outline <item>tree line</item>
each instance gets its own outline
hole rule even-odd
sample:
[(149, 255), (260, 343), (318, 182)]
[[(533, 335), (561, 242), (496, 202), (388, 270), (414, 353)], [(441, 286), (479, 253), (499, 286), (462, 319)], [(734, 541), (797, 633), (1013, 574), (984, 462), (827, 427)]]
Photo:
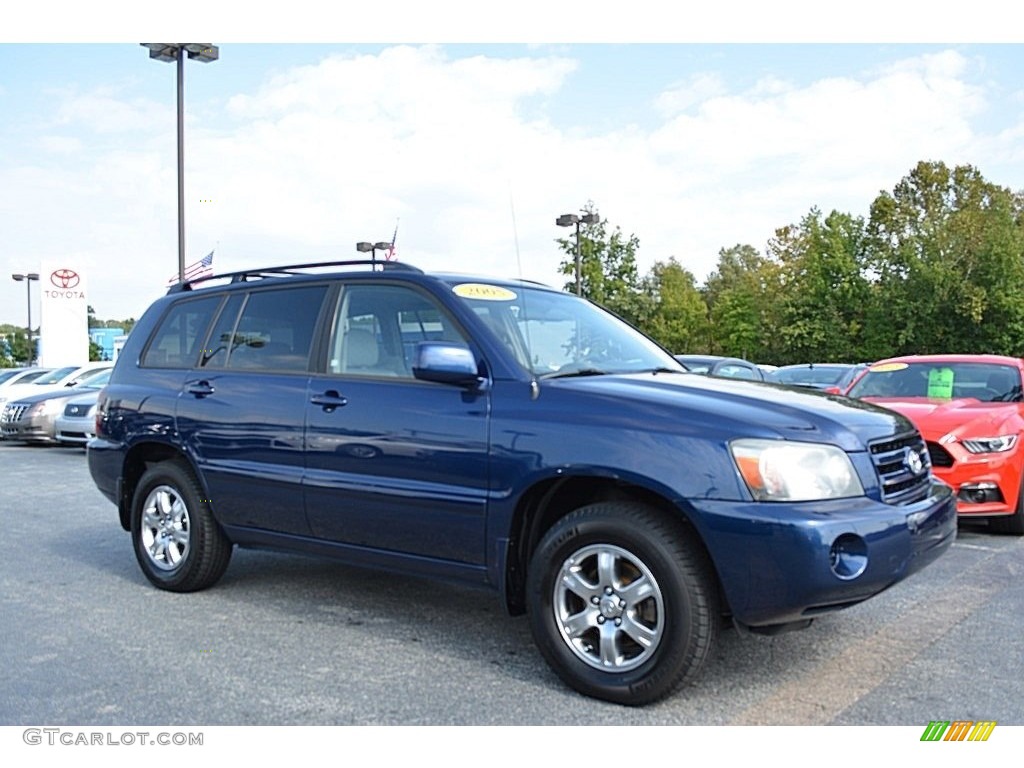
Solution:
[[(39, 347), (40, 327), (33, 328), (32, 342), (30, 351), (26, 328), (8, 324), (0, 324), (0, 368), (8, 368), (26, 364), (38, 358)], [(136, 322), (135, 317), (124, 320), (97, 320), (93, 306), (87, 306), (87, 324), (90, 331), (95, 328), (121, 328), (126, 335), (133, 327)], [(103, 349), (90, 339), (89, 344), (89, 361), (97, 361), (103, 358)]]
[[(640, 240), (603, 221), (583, 227), (581, 239), (581, 293), (637, 326), (672, 352), (722, 354), (775, 364), (869, 361), (902, 354), (965, 353), (1024, 354), (1024, 195), (987, 181), (975, 167), (921, 161), (890, 191), (883, 191), (872, 201), (867, 219), (834, 210), (827, 215), (813, 207), (799, 222), (778, 228), (763, 252), (745, 243), (721, 249), (716, 268), (701, 285), (676, 256), (656, 263), (642, 276), (635, 262)], [(566, 255), (559, 268), (570, 278), (564, 289), (575, 291), (575, 234), (557, 241)], [(583, 212), (598, 213), (592, 201)]]

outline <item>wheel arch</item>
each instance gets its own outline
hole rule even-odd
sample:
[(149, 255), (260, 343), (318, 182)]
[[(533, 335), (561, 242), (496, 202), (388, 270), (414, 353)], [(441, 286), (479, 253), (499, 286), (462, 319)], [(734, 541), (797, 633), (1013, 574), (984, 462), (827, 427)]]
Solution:
[(118, 503), (120, 524), (125, 531), (130, 531), (130, 518), (133, 495), (139, 480), (147, 469), (154, 464), (164, 461), (179, 460), (188, 467), (196, 479), (205, 490), (205, 485), (192, 460), (183, 450), (169, 443), (158, 441), (147, 441), (134, 444), (126, 453), (122, 466)]
[(512, 615), (520, 615), (526, 612), (526, 583), (527, 569), (532, 555), (543, 536), (556, 522), (578, 508), (601, 501), (634, 501), (652, 508), (678, 524), (685, 535), (693, 540), (704, 552), (712, 566), (721, 605), (727, 605), (718, 574), (708, 548), (685, 508), (671, 500), (666, 493), (617, 475), (587, 474), (566, 475), (560, 474), (537, 482), (520, 495), (511, 522), (503, 572), (501, 576), (506, 610)]

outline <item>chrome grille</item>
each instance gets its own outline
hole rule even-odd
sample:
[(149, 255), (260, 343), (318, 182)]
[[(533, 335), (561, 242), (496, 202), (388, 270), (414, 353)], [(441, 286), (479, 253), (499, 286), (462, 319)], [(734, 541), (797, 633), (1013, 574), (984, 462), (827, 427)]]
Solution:
[[(918, 433), (913, 432), (869, 444), (870, 454), (879, 477), (882, 501), (889, 504), (898, 505), (912, 503), (926, 497), (930, 486), (931, 461), (924, 441)], [(907, 462), (913, 452), (921, 462), (921, 472), (914, 473)]]
[(5, 406), (3, 410), (2, 416), (0, 416), (0, 422), (5, 423), (13, 423), (18, 421), (22, 416), (29, 406), (23, 403), (12, 403)]

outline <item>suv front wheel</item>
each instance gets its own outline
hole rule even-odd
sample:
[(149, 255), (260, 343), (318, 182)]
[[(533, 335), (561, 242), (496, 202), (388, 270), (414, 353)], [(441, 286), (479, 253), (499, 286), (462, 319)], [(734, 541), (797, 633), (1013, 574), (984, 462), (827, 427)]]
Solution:
[(532, 558), (527, 581), (528, 609), (532, 633), (542, 655), (564, 682), (584, 694), (623, 704), (641, 705), (656, 701), (698, 673), (716, 639), (719, 621), (718, 593), (711, 567), (702, 549), (686, 535), (681, 524), (647, 506), (631, 502), (603, 502), (586, 506), (562, 518), (544, 535)]
[(132, 499), (131, 534), (136, 557), (146, 577), (156, 586), (169, 591), (184, 592), (197, 591), (211, 586), (220, 579), (228, 565), (233, 547), (214, 519), (198, 483), (190, 469), (177, 461), (164, 461), (149, 467), (136, 485)]

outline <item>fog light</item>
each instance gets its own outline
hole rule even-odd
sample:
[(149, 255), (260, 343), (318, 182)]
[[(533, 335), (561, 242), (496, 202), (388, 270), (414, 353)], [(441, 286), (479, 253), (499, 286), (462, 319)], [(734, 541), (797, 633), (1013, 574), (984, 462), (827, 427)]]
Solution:
[(839, 578), (845, 580), (853, 580), (862, 574), (866, 568), (868, 560), (866, 542), (860, 537), (854, 534), (847, 533), (838, 537), (833, 543), (830, 550), (830, 566), (833, 573)]
[(975, 483), (963, 484), (958, 491), (957, 498), (962, 501), (969, 503), (981, 504), (982, 503), (1000, 503), (1004, 501), (1003, 497), (998, 487), (995, 483), (987, 482)]

